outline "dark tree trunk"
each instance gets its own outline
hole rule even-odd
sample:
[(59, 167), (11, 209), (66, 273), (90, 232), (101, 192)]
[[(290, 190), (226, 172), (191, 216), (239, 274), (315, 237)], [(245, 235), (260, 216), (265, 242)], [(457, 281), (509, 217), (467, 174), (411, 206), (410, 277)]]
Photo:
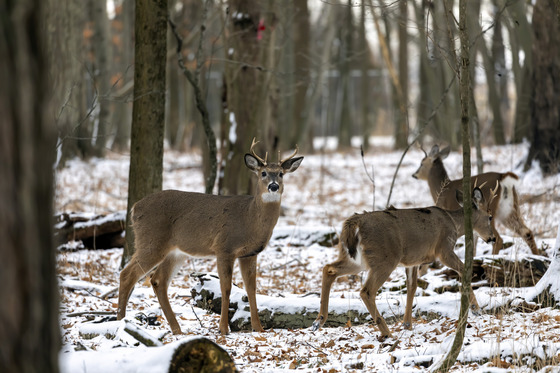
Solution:
[(538, 0), (534, 6), (532, 23), (534, 32), (533, 47), (533, 69), (532, 80), (534, 84), (532, 98), (530, 104), (532, 140), (525, 167), (529, 168), (533, 160), (538, 160), (542, 171), (546, 174), (552, 174), (560, 172), (560, 22), (557, 17), (553, 3), (547, 0)]
[(55, 156), (56, 136), (48, 106), (52, 92), (47, 92), (52, 86), (48, 81), (47, 56), (43, 49), (46, 33), (44, 2), (36, 0), (20, 0), (16, 2), (1, 2), (0, 9), (0, 114), (2, 120), (0, 127), (0, 253), (3, 265), (0, 274), (0, 363), (0, 371), (5, 373), (34, 372), (57, 372), (60, 341), (58, 314), (59, 305), (52, 234), (53, 218), (53, 167)]
[(126, 234), (126, 243), (123, 257), (122, 266), (128, 261), (134, 252), (134, 237), (131, 225), (130, 211), (135, 203), (147, 195), (160, 190), (162, 186), (163, 156), (163, 143), (165, 108), (166, 70), (166, 62), (167, 0), (152, 1), (144, 0), (137, 0), (135, 18), (135, 65), (133, 119), (132, 123), (129, 180)]
[(265, 11), (272, 8), (271, 1), (241, 0), (230, 0), (228, 18), (229, 36), (226, 49), (233, 52), (226, 57), (232, 62), (226, 65), (225, 76), (227, 94), (224, 101), (227, 103), (226, 118), (229, 129), (223, 128), (222, 133), (225, 137), (222, 149), (222, 157), (223, 171), (219, 181), (219, 193), (227, 195), (246, 194), (251, 194), (253, 182), (250, 174), (243, 161), (243, 156), (249, 150), (252, 140), (255, 136), (261, 143), (257, 148), (258, 153), (265, 149), (272, 149), (267, 131), (263, 127), (266, 123), (266, 114), (270, 112), (270, 92), (267, 88), (270, 81), (270, 70), (272, 54), (270, 44), (273, 37), (275, 22), (275, 13)]

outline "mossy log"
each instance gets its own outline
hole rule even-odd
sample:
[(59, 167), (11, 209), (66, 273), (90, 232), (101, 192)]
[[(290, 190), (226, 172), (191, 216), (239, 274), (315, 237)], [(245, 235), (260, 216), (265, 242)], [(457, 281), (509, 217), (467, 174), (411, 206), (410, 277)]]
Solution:
[[(310, 327), (318, 315), (317, 307), (307, 308), (303, 306), (299, 307), (293, 305), (294, 299), (278, 302), (274, 302), (274, 297), (257, 296), (261, 299), (267, 298), (274, 303), (283, 303), (286, 307), (276, 306), (272, 309), (267, 308), (267, 304), (272, 302), (258, 302), (259, 306), (259, 316), (262, 326), (266, 329), (298, 329)], [(219, 314), (221, 310), (221, 294), (219, 290), (219, 279), (211, 274), (192, 274), (198, 278), (199, 284), (191, 290), (193, 298), (197, 307)], [(232, 331), (251, 330), (249, 302), (245, 292), (233, 284), (230, 298), (229, 315), (229, 326)], [(349, 309), (345, 312), (339, 313), (331, 309), (325, 327), (338, 327), (353, 324), (361, 324), (371, 321), (370, 314), (362, 303), (358, 301), (363, 306), (356, 309)], [(318, 307), (319, 300), (315, 302)]]
[[(530, 287), (535, 285), (541, 278), (547, 270), (550, 264), (550, 259), (546, 257), (532, 255), (523, 257), (516, 261), (500, 256), (492, 256), (473, 259), (473, 289), (484, 286), (499, 287)], [(447, 279), (455, 279), (460, 280), (458, 274), (449, 268), (445, 268), (439, 272)], [(444, 290), (451, 291), (451, 289), (441, 289)]]

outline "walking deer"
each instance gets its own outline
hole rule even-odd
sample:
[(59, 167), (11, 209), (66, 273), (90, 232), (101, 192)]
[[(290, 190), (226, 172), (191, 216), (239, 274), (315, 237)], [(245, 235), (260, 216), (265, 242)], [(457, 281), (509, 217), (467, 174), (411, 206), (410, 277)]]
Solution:
[(127, 302), (137, 281), (152, 271), (151, 283), (173, 334), (182, 334), (181, 329), (171, 308), (167, 292), (171, 278), (187, 256), (202, 257), (216, 257), (222, 297), (219, 330), (223, 335), (229, 332), (228, 315), (234, 261), (238, 259), (249, 302), (252, 330), (264, 331), (259, 319), (256, 301), (256, 256), (265, 249), (279, 217), (284, 175), (295, 171), (301, 164), (303, 157), (295, 157), (298, 148), (287, 158), (274, 163), (267, 163), (267, 154), (263, 160), (254, 151), (254, 138), (249, 153), (244, 156), (245, 165), (259, 177), (254, 195), (223, 196), (168, 190), (156, 193), (146, 197), (135, 204), (132, 213), (132, 218), (136, 250), (130, 261), (120, 274), (120, 282), (117, 319), (125, 318)]
[[(484, 194), (488, 193), (490, 189), (497, 185), (497, 191), (495, 196), (489, 204), (488, 209), (495, 219), (492, 223), (492, 227), (496, 241), (493, 246), (493, 254), (497, 254), (503, 248), (503, 240), (497, 231), (495, 226), (496, 220), (521, 236), (528, 246), (533, 254), (539, 254), (532, 231), (526, 226), (520, 212), (516, 187), (518, 180), (518, 176), (511, 172), (503, 173), (489, 172), (472, 176), (472, 186), (479, 185)], [(454, 195), (454, 190), (462, 188), (462, 179), (450, 180), (442, 161), (449, 155), (450, 147), (440, 150), (438, 145), (434, 145), (428, 154), (424, 157), (418, 170), (413, 174), (414, 178), (428, 181), (430, 191), (436, 206), (453, 211), (459, 207)]]
[[(380, 329), (382, 339), (392, 336), (385, 321), (377, 309), (375, 299), (378, 290), (398, 265), (406, 266), (407, 300), (404, 317), (404, 326), (410, 329), (412, 321), (412, 304), (417, 285), (418, 266), (438, 259), (445, 265), (462, 275), (463, 264), (454, 251), (456, 240), (464, 234), (464, 217), (462, 209), (450, 211), (435, 207), (408, 209), (390, 209), (383, 211), (367, 212), (353, 215), (344, 222), (340, 238), (338, 260), (325, 266), (323, 270), (320, 310), (311, 330), (317, 330), (323, 326), (328, 316), (329, 295), (332, 284), (338, 276), (356, 274), (364, 270), (369, 271), (368, 276), (360, 292), (361, 297), (373, 319)], [(479, 188), (474, 188), (472, 196), (473, 209), (472, 218), (473, 228), (488, 242), (495, 240), (491, 224), (492, 217), (488, 212), (480, 208), (483, 204), (483, 194)], [(472, 289), (470, 297), (472, 311), (477, 311), (479, 307)], [(462, 193), (457, 191), (457, 199), (462, 202)]]

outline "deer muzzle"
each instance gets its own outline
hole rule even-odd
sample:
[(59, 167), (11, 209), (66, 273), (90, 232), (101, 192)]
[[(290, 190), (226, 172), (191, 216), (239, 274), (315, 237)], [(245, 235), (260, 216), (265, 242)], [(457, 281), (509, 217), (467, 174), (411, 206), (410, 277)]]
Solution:
[(279, 190), (279, 185), (277, 183), (273, 182), (268, 185), (268, 191), (271, 192), (278, 192)]

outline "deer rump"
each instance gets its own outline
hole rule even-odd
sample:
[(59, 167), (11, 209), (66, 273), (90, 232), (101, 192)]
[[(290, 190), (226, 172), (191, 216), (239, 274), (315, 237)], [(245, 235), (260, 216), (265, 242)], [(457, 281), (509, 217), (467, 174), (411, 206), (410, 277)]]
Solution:
[[(340, 240), (342, 250), (363, 270), (373, 270), (375, 265), (390, 266), (396, 266), (400, 264), (408, 266), (431, 263), (437, 258), (436, 252), (441, 241), (433, 238), (439, 234), (437, 227), (446, 227), (449, 223), (448, 213), (437, 207), (428, 207), (426, 208), (406, 209), (366, 212), (359, 214), (355, 214), (344, 222)], [(435, 229), (430, 229), (431, 225)]]

